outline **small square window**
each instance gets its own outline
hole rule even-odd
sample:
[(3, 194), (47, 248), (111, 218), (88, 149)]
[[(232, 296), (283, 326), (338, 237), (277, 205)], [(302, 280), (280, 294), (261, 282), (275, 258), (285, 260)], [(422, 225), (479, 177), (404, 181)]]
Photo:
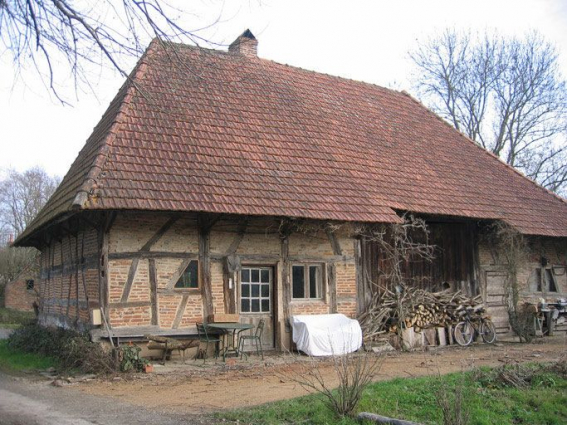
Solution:
[(28, 279), (30, 280), (26, 280), (26, 289), (28, 290), (32, 290), (34, 289), (34, 285), (35, 283), (33, 279)]
[(183, 288), (195, 289), (199, 287), (198, 280), (198, 260), (192, 260), (182, 274), (176, 284), (175, 288)]

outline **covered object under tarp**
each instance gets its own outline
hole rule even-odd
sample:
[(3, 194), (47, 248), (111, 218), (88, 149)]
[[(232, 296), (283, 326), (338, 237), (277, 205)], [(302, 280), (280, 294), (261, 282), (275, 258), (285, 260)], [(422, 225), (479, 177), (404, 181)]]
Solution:
[(362, 346), (362, 331), (358, 321), (349, 318), (342, 314), (326, 314), (324, 315), (301, 315), (293, 316), (292, 320), (293, 334), (293, 341), (296, 345), (297, 349), (311, 356), (321, 356), (340, 355), (356, 351)]

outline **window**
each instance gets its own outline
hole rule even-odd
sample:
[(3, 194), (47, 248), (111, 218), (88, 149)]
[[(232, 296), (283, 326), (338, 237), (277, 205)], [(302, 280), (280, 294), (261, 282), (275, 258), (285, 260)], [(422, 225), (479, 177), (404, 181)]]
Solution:
[(322, 287), (323, 276), (322, 271), (322, 265), (304, 264), (306, 265), (292, 265), (292, 299), (321, 299), (323, 294)]
[[(532, 273), (530, 277), (530, 288), (538, 292), (557, 292), (557, 286), (554, 274), (552, 269), (546, 268), (544, 269), (540, 268), (536, 268)], [(542, 269), (543, 271), (543, 277), (542, 274)]]
[(34, 280), (32, 279), (28, 280), (26, 280), (26, 289), (29, 290), (33, 290), (34, 288)]
[(188, 289), (195, 289), (199, 287), (198, 270), (198, 260), (192, 260), (188, 265), (180, 277), (175, 285), (175, 288)]
[(544, 290), (548, 292), (557, 292), (557, 287), (556, 283), (555, 278), (551, 269), (545, 269), (543, 284), (545, 289)]

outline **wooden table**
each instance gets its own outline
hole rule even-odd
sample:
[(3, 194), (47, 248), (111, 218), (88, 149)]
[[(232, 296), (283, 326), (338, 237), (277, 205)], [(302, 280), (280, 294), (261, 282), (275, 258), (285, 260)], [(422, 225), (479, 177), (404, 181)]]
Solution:
[(239, 356), (238, 343), (235, 344), (235, 339), (238, 340), (240, 333), (246, 330), (252, 329), (254, 326), (250, 324), (240, 323), (208, 323), (207, 327), (218, 330), (223, 331), (228, 340), (226, 344), (223, 344), (223, 361), (225, 360), (228, 353), (235, 353), (237, 357)]

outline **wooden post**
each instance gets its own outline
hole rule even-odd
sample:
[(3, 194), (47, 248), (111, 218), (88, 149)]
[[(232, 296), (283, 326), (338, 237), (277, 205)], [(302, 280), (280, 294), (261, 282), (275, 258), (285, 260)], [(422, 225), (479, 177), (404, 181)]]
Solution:
[(108, 305), (109, 299), (108, 276), (108, 265), (109, 243), (109, 233), (116, 217), (116, 212), (113, 212), (103, 217), (102, 224), (98, 230), (99, 256), (98, 266), (99, 274), (99, 299), (105, 321), (110, 328), (110, 319)]
[[(327, 265), (327, 273), (329, 289), (329, 305), (330, 313), (337, 313), (338, 309), (337, 300), (336, 270), (336, 265), (333, 261), (333, 263)], [(338, 240), (335, 234), (328, 225), (325, 230), (333, 250), (333, 255), (342, 255), (342, 249)]]
[[(236, 303), (237, 303), (237, 272), (228, 271), (225, 263), (223, 278), (224, 296), (224, 307), (226, 313), (235, 314), (237, 311)], [(239, 222), (236, 236), (229, 247), (226, 252), (227, 257), (235, 254), (241, 242), (244, 238), (248, 224), (248, 218), (246, 217)], [(232, 278), (232, 288), (230, 288), (230, 281)]]
[(213, 225), (217, 221), (218, 217), (209, 217), (202, 214), (199, 218), (199, 254), (200, 282), (203, 305), (203, 315), (206, 320), (209, 316), (214, 313), (213, 302), (211, 276), (210, 249), (210, 232)]
[(363, 311), (366, 305), (365, 300), (366, 299), (365, 280), (363, 274), (362, 260), (361, 249), (361, 239), (354, 239), (354, 249), (355, 269), (356, 277), (357, 299), (357, 315), (360, 315)]
[(291, 295), (291, 291), (289, 279), (289, 270), (290, 266), (289, 261), (289, 238), (287, 234), (281, 236), (281, 250), (282, 272), (282, 281), (283, 307), (283, 311), (285, 327), (286, 331), (290, 331), (289, 327), (290, 325), (289, 321), (291, 314), (290, 309)]
[(151, 325), (158, 325), (159, 322), (158, 317), (158, 308), (157, 285), (157, 273), (155, 259), (151, 258), (148, 260), (149, 264), (149, 272), (150, 290), (151, 312)]
[(336, 264), (332, 263), (327, 265), (327, 273), (329, 289), (329, 307), (330, 313), (338, 313), (337, 295), (336, 272)]

